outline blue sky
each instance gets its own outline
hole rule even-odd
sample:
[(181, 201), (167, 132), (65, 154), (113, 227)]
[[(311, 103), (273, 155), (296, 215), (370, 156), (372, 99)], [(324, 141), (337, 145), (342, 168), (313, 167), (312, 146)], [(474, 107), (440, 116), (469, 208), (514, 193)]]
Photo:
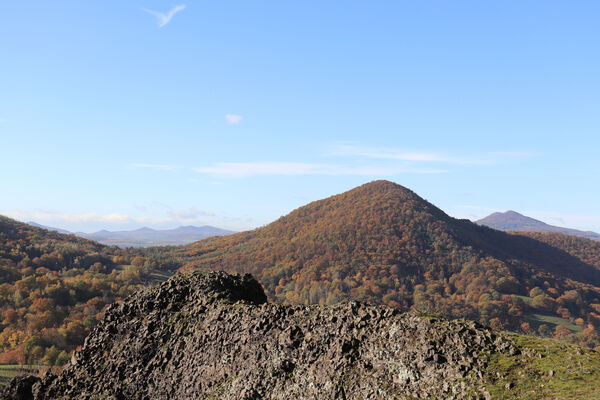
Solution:
[(120, 229), (208, 224), (239, 230), (262, 226), (300, 206), (375, 179), (388, 179), (408, 187), (453, 216), (472, 218), (511, 209), (560, 225), (600, 231), (600, 24), (600, 1), (526, 1), (246, 1), (24, 1), (0, 3), (0, 214), (73, 230)]

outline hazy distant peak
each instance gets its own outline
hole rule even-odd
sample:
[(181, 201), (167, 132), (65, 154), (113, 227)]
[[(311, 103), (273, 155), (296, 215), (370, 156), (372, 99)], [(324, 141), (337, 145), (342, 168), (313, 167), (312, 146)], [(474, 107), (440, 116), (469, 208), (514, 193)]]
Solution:
[(188, 226), (181, 226), (174, 229), (172, 230), (179, 231), (194, 231), (199, 229), (208, 228), (212, 228), (209, 226), (204, 226), (198, 227), (190, 225), (186, 225)]
[(497, 212), (499, 213), (494, 213), (496, 214), (508, 216), (520, 217), (529, 218), (525, 216), (524, 215), (512, 210), (509, 210), (503, 213)]
[(215, 236), (224, 236), (235, 232), (210, 226), (206, 226), (198, 227), (189, 225), (176, 228), (163, 230), (146, 227), (128, 231), (110, 231), (104, 230), (93, 233), (78, 233), (78, 235), (88, 239), (94, 240), (107, 245), (114, 245), (122, 247), (145, 247), (163, 245), (180, 245), (189, 243)]
[(484, 218), (476, 221), (477, 224), (504, 231), (539, 232), (555, 232), (592, 239), (600, 240), (600, 234), (588, 231), (582, 231), (574, 229), (561, 227), (550, 225), (542, 221), (526, 216), (515, 211), (510, 210), (505, 212), (495, 212)]
[(151, 228), (147, 227), (143, 227), (141, 228), (140, 228), (136, 230), (133, 231), (135, 232), (155, 232), (155, 230)]

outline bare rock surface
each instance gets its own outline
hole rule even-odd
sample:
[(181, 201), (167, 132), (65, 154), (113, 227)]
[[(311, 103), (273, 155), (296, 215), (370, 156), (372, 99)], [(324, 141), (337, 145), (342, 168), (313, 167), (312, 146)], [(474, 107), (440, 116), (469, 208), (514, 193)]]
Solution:
[(174, 276), (165, 283), (132, 296), (121, 303), (112, 305), (101, 323), (87, 338), (81, 351), (75, 353), (70, 363), (57, 376), (49, 373), (40, 379), (23, 377), (16, 396), (16, 380), (2, 392), (7, 399), (290, 399), (407, 399), (411, 398), (484, 399), (490, 396), (481, 386), (488, 355), (498, 352), (512, 354), (518, 351), (510, 340), (473, 322), (448, 320), (401, 313), (395, 309), (352, 302), (329, 307), (311, 306), (287, 306), (268, 303), (262, 288), (253, 277), (212, 272)]

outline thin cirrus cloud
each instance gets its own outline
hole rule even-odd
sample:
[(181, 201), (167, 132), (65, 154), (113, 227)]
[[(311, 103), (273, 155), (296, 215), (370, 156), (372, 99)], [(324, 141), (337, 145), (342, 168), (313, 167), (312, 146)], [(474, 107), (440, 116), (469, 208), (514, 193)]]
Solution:
[(391, 160), (416, 163), (434, 163), (464, 165), (478, 165), (493, 164), (501, 162), (508, 159), (535, 157), (534, 153), (526, 151), (496, 151), (479, 153), (475, 155), (465, 156), (452, 156), (444, 155), (432, 152), (424, 152), (406, 151), (401, 149), (378, 147), (368, 147), (353, 145), (337, 145), (332, 148), (329, 155), (336, 156), (349, 156), (374, 159)]
[(288, 176), (311, 175), (340, 176), (346, 175), (361, 176), (387, 176), (405, 173), (419, 173), (423, 174), (440, 173), (447, 172), (444, 170), (437, 169), (373, 166), (363, 166), (353, 167), (327, 164), (307, 163), (281, 162), (258, 162), (236, 163), (220, 162), (211, 166), (201, 167), (195, 169), (198, 173), (231, 178), (242, 178), (256, 176)]
[(183, 3), (182, 5), (178, 5), (172, 8), (169, 12), (165, 13), (158, 12), (150, 9), (142, 8), (142, 10), (156, 17), (156, 19), (159, 29), (165, 26), (171, 21), (175, 14), (185, 9), (186, 7)]
[(241, 123), (243, 119), (244, 118), (240, 115), (236, 114), (226, 114), (225, 117), (227, 124), (232, 125), (236, 125)]
[(30, 212), (26, 211), (9, 211), (6, 214), (15, 219), (26, 221), (32, 220), (39, 223), (67, 223), (78, 224), (94, 222), (120, 225), (132, 222), (133, 218), (125, 214), (113, 213), (106, 214), (92, 213), (62, 213), (46, 211), (34, 211)]
[(205, 216), (212, 217), (216, 215), (213, 212), (204, 210), (200, 210), (195, 207), (191, 207), (191, 208), (183, 210), (173, 210), (168, 213), (170, 217), (176, 220), (184, 220), (182, 221), (194, 220), (200, 217)]
[(48, 211), (31, 211), (15, 210), (3, 212), (11, 218), (27, 222), (32, 221), (43, 224), (63, 226), (68, 225), (74, 226), (94, 224), (100, 224), (104, 226), (121, 226), (135, 224), (151, 225), (188, 222), (197, 220), (202, 217), (214, 217), (215, 215), (212, 211), (202, 210), (192, 207), (192, 208), (181, 210), (171, 210), (166, 215), (146, 216), (142, 215), (135, 216), (118, 213), (67, 213)]
[(351, 145), (339, 145), (332, 148), (331, 155), (340, 156), (355, 156), (367, 158), (396, 160), (401, 161), (426, 162), (448, 162), (452, 160), (451, 158), (445, 157), (435, 153), (425, 152), (409, 152), (390, 148), (370, 147), (366, 147)]

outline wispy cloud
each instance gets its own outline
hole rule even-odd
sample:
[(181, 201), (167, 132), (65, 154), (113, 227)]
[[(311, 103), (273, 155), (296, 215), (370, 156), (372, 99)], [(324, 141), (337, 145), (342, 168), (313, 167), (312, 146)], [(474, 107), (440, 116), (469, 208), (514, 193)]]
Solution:
[(504, 151), (491, 151), (462, 155), (451, 155), (428, 151), (413, 151), (388, 147), (376, 147), (362, 146), (351, 144), (339, 144), (333, 146), (327, 154), (331, 156), (347, 156), (371, 159), (400, 161), (408, 163), (423, 163), (457, 165), (488, 165), (501, 164), (512, 160), (529, 158), (537, 156), (535, 152), (518, 150)]
[[(6, 215), (12, 218), (26, 222), (32, 221), (52, 226), (100, 226), (105, 227), (151, 225), (151, 226), (164, 225), (169, 225), (194, 222), (203, 217), (214, 217), (215, 213), (205, 210), (201, 210), (195, 207), (192, 207), (187, 209), (179, 210), (172, 209), (165, 214), (161, 213), (152, 215), (130, 215), (119, 213), (70, 213), (47, 211), (31, 211), (15, 210), (2, 212)], [(142, 206), (135, 206), (136, 209), (145, 213), (149, 211), (148, 207)]]
[(233, 114), (226, 114), (225, 117), (226, 122), (230, 125), (234, 125), (238, 124), (242, 122), (243, 118), (241, 115)]
[(348, 156), (372, 159), (390, 160), (401, 161), (409, 163), (431, 163), (461, 165), (488, 165), (502, 163), (508, 159), (536, 157), (536, 153), (528, 151), (497, 151), (481, 152), (469, 155), (449, 155), (433, 152), (413, 151), (409, 151), (401, 149), (384, 147), (372, 147), (346, 144), (334, 145), (327, 155), (336, 156)]
[(78, 224), (94, 222), (110, 224), (125, 224), (134, 221), (134, 219), (128, 215), (116, 213), (103, 214), (95, 213), (64, 213), (45, 211), (10, 211), (6, 214), (13, 218), (25, 221), (29, 221), (32, 220), (36, 222), (47, 223), (69, 223)]
[(530, 210), (526, 210), (521, 212), (523, 214), (536, 219), (540, 220), (549, 224), (564, 227), (577, 229), (586, 231), (588, 230), (600, 232), (600, 215), (565, 214), (554, 212)]
[(161, 164), (138, 163), (134, 163), (130, 165), (135, 168), (142, 168), (158, 170), (165, 171), (172, 171), (178, 168), (176, 166)]
[(204, 210), (200, 210), (195, 207), (192, 207), (187, 209), (181, 210), (173, 210), (168, 213), (170, 217), (176, 220), (186, 220), (184, 221), (194, 220), (202, 216), (207, 216), (212, 217), (216, 215), (213, 212)]
[(140, 212), (154, 214), (159, 213), (161, 214), (166, 213), (168, 217), (168, 220), (177, 221), (184, 221), (194, 220), (200, 217), (211, 217), (215, 216), (214, 212), (206, 210), (202, 210), (195, 207), (191, 207), (184, 209), (175, 209), (169, 205), (158, 201), (153, 201), (146, 205), (135, 205), (134, 208)]
[(182, 5), (178, 5), (172, 8), (169, 12), (165, 13), (158, 12), (153, 10), (145, 9), (147, 8), (142, 8), (142, 10), (156, 17), (157, 23), (159, 28), (166, 26), (171, 20), (175, 14), (185, 9), (186, 7), (183, 3)]
[(340, 176), (344, 175), (365, 176), (387, 176), (408, 173), (418, 173), (423, 174), (442, 173), (447, 171), (439, 169), (415, 168), (376, 166), (360, 166), (356, 167), (326, 164), (282, 162), (273, 162), (268, 161), (264, 162), (232, 163), (223, 162), (209, 166), (196, 168), (196, 171), (203, 174), (207, 174), (225, 177), (240, 178), (255, 176), (268, 176), (319, 175)]
[(371, 147), (366, 147), (351, 145), (339, 145), (334, 146), (330, 154), (337, 156), (355, 156), (367, 158), (417, 162), (450, 162), (455, 160), (452, 158), (429, 152), (417, 152), (405, 151), (391, 148)]

